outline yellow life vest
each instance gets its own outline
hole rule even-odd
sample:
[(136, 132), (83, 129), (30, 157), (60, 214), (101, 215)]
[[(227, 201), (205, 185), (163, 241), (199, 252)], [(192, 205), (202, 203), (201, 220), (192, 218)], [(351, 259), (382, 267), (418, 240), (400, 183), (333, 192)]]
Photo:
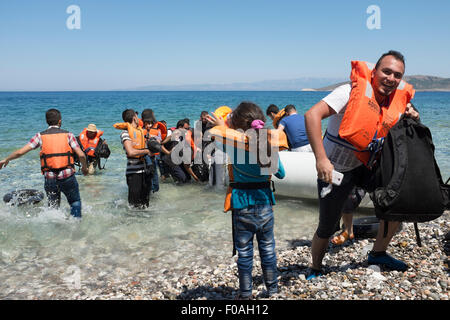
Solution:
[(279, 125), (279, 122), (287, 115), (284, 108), (278, 112), (275, 116), (272, 123), (274, 128), (277, 129)]
[(214, 113), (215, 115), (220, 118), (226, 121), (228, 116), (232, 113), (232, 109), (230, 107), (226, 106), (222, 106), (218, 108), (214, 111)]

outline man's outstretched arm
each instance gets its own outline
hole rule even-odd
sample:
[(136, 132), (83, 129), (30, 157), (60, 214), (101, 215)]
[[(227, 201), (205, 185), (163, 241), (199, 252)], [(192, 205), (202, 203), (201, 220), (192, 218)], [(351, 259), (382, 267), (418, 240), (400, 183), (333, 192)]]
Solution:
[(21, 148), (16, 150), (4, 159), (0, 161), (0, 169), (3, 169), (1, 168), (6, 167), (9, 162), (10, 161), (18, 158), (22, 156), (32, 150), (33, 150), (31, 146), (28, 144)]

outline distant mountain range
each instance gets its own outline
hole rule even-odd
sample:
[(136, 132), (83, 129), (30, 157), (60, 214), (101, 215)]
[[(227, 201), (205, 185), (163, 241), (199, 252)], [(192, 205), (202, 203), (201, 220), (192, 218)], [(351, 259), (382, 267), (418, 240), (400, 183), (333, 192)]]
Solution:
[(254, 82), (241, 82), (229, 83), (207, 84), (175, 85), (152, 85), (126, 89), (124, 90), (149, 91), (299, 91), (306, 88), (316, 88), (326, 86), (332, 83), (343, 81), (343, 78), (321, 78), (305, 77), (303, 78), (285, 80), (269, 80)]
[[(321, 77), (323, 78), (304, 77), (302, 78), (283, 80), (268, 80), (253, 82), (240, 82), (228, 83), (206, 84), (167, 85), (151, 85), (118, 90), (121, 91), (330, 91), (342, 84), (349, 82), (344, 78)], [(413, 75), (411, 76), (405, 76), (404, 80), (412, 84), (417, 91), (450, 91), (450, 78), (445, 78), (423, 75)], [(335, 84), (330, 85), (331, 82)]]
[[(410, 76), (404, 76), (404, 80), (409, 83), (413, 85), (416, 91), (450, 91), (450, 78), (445, 78), (432, 76), (422, 75), (412, 75)], [(348, 80), (343, 82), (335, 83), (335, 84), (323, 87), (319, 87), (318, 89), (314, 89), (314, 91), (332, 91), (337, 87), (341, 85), (349, 82)]]

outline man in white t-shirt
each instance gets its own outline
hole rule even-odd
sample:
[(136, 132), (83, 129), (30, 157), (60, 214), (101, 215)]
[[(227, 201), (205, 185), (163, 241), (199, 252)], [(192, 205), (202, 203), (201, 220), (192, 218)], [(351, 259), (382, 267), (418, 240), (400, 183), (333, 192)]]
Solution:
[[(331, 192), (324, 197), (319, 197), (320, 205), (319, 224), (312, 242), (312, 265), (309, 279), (322, 275), (321, 266), (330, 238), (335, 231), (335, 227), (340, 218), (343, 206), (354, 186), (361, 186), (370, 172), (357, 158), (353, 150), (335, 143), (326, 138), (322, 139), (321, 119), (329, 118), (327, 132), (334, 136), (338, 136), (338, 131), (350, 97), (351, 85), (347, 83), (337, 88), (327, 96), (312, 107), (305, 115), (305, 121), (309, 140), (316, 158), (316, 167), (318, 175), (318, 186), (319, 192), (331, 182), (333, 169), (345, 174), (340, 186), (333, 185)], [(404, 56), (396, 51), (390, 51), (381, 56), (372, 72), (371, 84), (374, 90), (375, 98), (380, 106), (389, 106), (389, 95), (395, 91), (402, 79), (405, 69)], [(381, 265), (390, 269), (404, 271), (409, 267), (403, 262), (392, 257), (386, 253), (389, 242), (398, 228), (399, 222), (389, 221), (387, 237), (383, 237), (384, 227), (384, 221), (380, 221), (378, 234), (373, 248), (368, 257), (368, 263)], [(405, 115), (418, 119), (420, 114), (408, 103)]]

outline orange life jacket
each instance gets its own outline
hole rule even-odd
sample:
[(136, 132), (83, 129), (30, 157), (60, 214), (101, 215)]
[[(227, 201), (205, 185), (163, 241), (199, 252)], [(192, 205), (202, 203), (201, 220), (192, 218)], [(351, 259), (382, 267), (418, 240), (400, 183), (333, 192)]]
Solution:
[(105, 132), (98, 130), (97, 130), (95, 138), (91, 139), (88, 139), (87, 134), (87, 128), (83, 128), (85, 129), (80, 133), (80, 141), (83, 148), (83, 151), (89, 156), (94, 157), (95, 155), (95, 150), (100, 140), (100, 138), (103, 134)]
[(165, 125), (161, 122), (157, 122), (157, 127), (161, 134), (161, 139), (164, 140), (167, 136), (167, 126)]
[(189, 144), (192, 150), (192, 159), (194, 159), (196, 155), (197, 151), (197, 148), (196, 148), (192, 133), (192, 131), (188, 129), (189, 130), (186, 130), (185, 138), (187, 143)]
[[(146, 146), (146, 141), (145, 137), (148, 131), (140, 127), (136, 128), (132, 126), (133, 125), (127, 122), (123, 122), (121, 123), (117, 123), (112, 126), (115, 128), (121, 130), (127, 130), (130, 138), (131, 139), (133, 148), (140, 150), (144, 149), (148, 146)], [(137, 158), (141, 158), (144, 156), (139, 156)]]
[(148, 132), (150, 136), (158, 136), (160, 135), (162, 140), (164, 140), (167, 136), (167, 128), (163, 123), (159, 122), (158, 122), (152, 126), (149, 130), (149, 132)]
[(284, 108), (278, 112), (275, 116), (272, 123), (274, 128), (277, 129), (280, 121), (287, 115)]
[[(149, 138), (150, 137), (156, 137), (160, 136), (162, 142), (166, 137), (167, 135), (167, 128), (163, 123), (159, 122), (156, 122), (148, 131)], [(153, 155), (159, 155), (159, 153), (153, 153)]]
[[(224, 204), (224, 212), (227, 212), (233, 210), (231, 202), (232, 190), (231, 186), (229, 185), (226, 192)], [(229, 178), (229, 183), (230, 183), (234, 182), (233, 169), (232, 164), (228, 164), (227, 166)]]
[(406, 110), (406, 106), (414, 96), (415, 91), (411, 85), (402, 80), (397, 88), (389, 97), (389, 105), (380, 107), (375, 98), (375, 94), (371, 84), (371, 79), (372, 69), (370, 69), (366, 62), (360, 61), (351, 61), (352, 68), (350, 77), (352, 82), (352, 87), (348, 104), (339, 129), (339, 137), (350, 143), (356, 150), (355, 154), (360, 161), (367, 165), (373, 153), (360, 151), (367, 151), (370, 147), (371, 143), (377, 144), (377, 139), (384, 138)]
[(42, 146), (40, 154), (41, 168), (42, 173), (49, 171), (57, 172), (74, 166), (73, 151), (68, 141), (68, 136), (69, 132), (58, 128), (50, 128), (40, 133), (42, 142)]
[[(227, 126), (216, 126), (210, 129), (211, 135), (216, 139), (224, 144), (225, 144), (242, 149), (245, 148), (246, 151), (249, 151), (249, 147), (250, 145), (248, 137), (242, 132), (228, 128)], [(280, 148), (278, 150), (284, 150), (289, 148), (287, 141), (287, 137), (285, 133), (272, 129), (268, 129), (268, 138), (271, 146)]]
[[(218, 141), (236, 148), (243, 149), (249, 152), (249, 145), (250, 145), (248, 137), (242, 132), (235, 130), (229, 128), (225, 126), (216, 126), (210, 129), (211, 135)], [(288, 149), (287, 137), (285, 133), (270, 129), (266, 132), (268, 132), (268, 139), (272, 147), (277, 147), (280, 151)], [(228, 186), (225, 198), (224, 207), (224, 212), (232, 210), (231, 198), (232, 192), (232, 187)], [(228, 164), (228, 168), (229, 180), (230, 184), (234, 181), (233, 172), (233, 168), (235, 168), (232, 164)], [(270, 181), (271, 177), (269, 176), (268, 180)]]

